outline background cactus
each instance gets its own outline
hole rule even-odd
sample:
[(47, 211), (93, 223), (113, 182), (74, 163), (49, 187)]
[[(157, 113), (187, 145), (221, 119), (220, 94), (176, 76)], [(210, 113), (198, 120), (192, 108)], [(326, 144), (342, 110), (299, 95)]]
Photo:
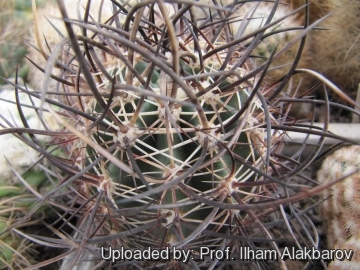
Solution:
[(315, 54), (314, 57), (314, 70), (321, 72), (325, 76), (329, 78), (345, 92), (355, 99), (360, 80), (360, 76), (358, 72), (360, 56), (359, 35), (360, 27), (358, 18), (359, 16), (360, 2), (352, 0), (333, 0), (328, 3), (330, 10), (336, 12), (319, 26), (329, 29), (329, 31), (322, 31), (317, 35), (312, 36)]
[[(310, 24), (326, 15), (330, 14), (330, 16), (321, 22), (316, 30), (310, 32), (307, 38), (306, 50), (300, 60), (299, 67), (312, 69), (322, 74), (331, 81), (338, 86), (341, 90), (355, 100), (360, 79), (359, 74), (359, 62), (360, 57), (359, 48), (359, 10), (360, 5), (359, 1), (353, 0), (309, 0)], [(333, 121), (342, 122), (350, 122), (349, 114), (345, 111), (337, 109), (332, 109), (332, 115)], [(303, 77), (300, 73), (303, 80), (300, 92), (308, 91), (309, 88), (317, 83), (316, 78), (307, 76)], [(298, 8), (304, 4), (304, 0), (288, 0), (293, 9)], [(344, 100), (337, 95), (329, 94), (330, 100), (342, 103)], [(323, 99), (322, 91), (314, 91), (314, 94), (319, 98)], [(304, 17), (304, 9), (297, 13), (298, 18)], [(296, 83), (300, 80), (296, 78)]]
[(356, 144), (355, 146), (345, 147), (338, 150), (325, 159), (318, 173), (318, 181), (322, 184), (326, 184), (341, 178), (346, 177), (345, 179), (330, 188), (323, 191), (321, 197), (325, 200), (321, 206), (321, 211), (326, 221), (325, 225), (327, 232), (328, 249), (345, 249), (354, 251), (354, 256), (350, 262), (336, 260), (330, 263), (328, 269), (336, 269), (340, 270), (345, 269), (358, 269), (360, 264), (359, 236), (359, 192), (360, 194), (359, 186), (360, 176), (359, 172), (360, 160), (360, 147)]
[[(279, 255), (282, 248), (288, 244), (285, 234), (292, 238), (291, 244), (299, 248), (306, 246), (318, 246), (317, 231), (308, 232), (308, 228), (314, 227), (305, 212), (299, 215), (297, 207), (288, 196), (298, 193), (298, 186), (292, 183), (293, 177), (303, 177), (302, 172), (318, 154), (320, 146), (303, 163), (297, 162), (298, 156), (286, 157), (280, 154), (284, 137), (296, 120), (286, 116), (291, 105), (278, 102), (276, 94), (272, 103), (268, 103), (267, 98), (279, 86), (266, 84), (267, 69), (272, 63), (274, 53), (267, 55), (269, 59), (259, 66), (254, 63), (252, 56), (261, 42), (265, 31), (286, 18), (273, 22), (273, 14), (279, 7), (279, 1), (275, 2), (262, 28), (247, 32), (247, 22), (255, 16), (250, 9), (244, 10), (239, 27), (231, 27), (230, 14), (245, 7), (244, 3), (232, 2), (225, 7), (220, 5), (179, 0), (175, 2), (147, 1), (130, 6), (114, 1), (114, 15), (107, 20), (96, 21), (100, 16), (91, 13), (91, 1), (84, 5), (86, 11), (81, 20), (69, 19), (61, 0), (59, 5), (66, 29), (60, 42), (49, 50), (45, 72), (45, 84), (37, 91), (30, 91), (19, 85), (17, 89), (41, 101), (43, 110), (50, 111), (62, 129), (43, 132), (25, 127), (20, 133), (45, 134), (53, 137), (49, 144), (58, 146), (58, 153), (24, 135), (22, 140), (50, 162), (53, 175), (57, 177), (53, 189), (42, 191), (38, 203), (23, 217), (18, 219), (9, 229), (13, 229), (45, 204), (51, 205), (56, 221), (48, 226), (53, 232), (53, 236), (23, 235), (27, 239), (45, 246), (66, 249), (64, 253), (32, 267), (36, 268), (62, 260), (62, 269), (70, 269), (87, 261), (94, 268), (115, 265), (120, 268), (152, 267), (161, 269), (181, 267), (191, 269), (210, 267), (225, 263), (227, 268), (235, 268), (234, 264), (247, 264), (251, 268), (266, 268), (269, 262), (261, 261), (245, 262), (239, 259), (242, 247), (249, 247), (253, 250), (272, 249)], [(117, 249), (143, 249), (147, 247), (158, 249), (169, 247), (191, 251), (192, 257), (187, 263), (180, 261), (120, 261), (113, 263), (101, 257), (102, 247)], [(201, 259), (199, 255), (201, 245), (215, 251), (228, 249), (231, 260), (223, 262), (209, 257)], [(57, 81), (55, 87), (49, 89), (47, 83), (50, 76)], [(271, 262), (286, 269), (285, 261)], [(75, 26), (81, 29), (76, 33), (72, 30)], [(39, 110), (39, 118), (46, 112)], [(52, 72), (57, 67), (60, 73)]]

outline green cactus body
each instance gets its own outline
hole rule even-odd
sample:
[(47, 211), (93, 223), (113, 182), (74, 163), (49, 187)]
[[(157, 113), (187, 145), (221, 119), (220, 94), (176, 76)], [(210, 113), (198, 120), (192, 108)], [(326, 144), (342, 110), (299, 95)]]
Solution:
[[(197, 111), (192, 104), (183, 106), (174, 103), (172, 107), (172, 114), (168, 115), (166, 109), (153, 98), (145, 98), (135, 124), (128, 124), (129, 130), (125, 133), (119, 131), (114, 135), (113, 143), (118, 144), (117, 156), (120, 160), (133, 166), (129, 161), (129, 151), (133, 157), (136, 164), (151, 188), (159, 187), (179, 177), (193, 166), (200, 157), (200, 153), (207, 140), (206, 156), (202, 157), (209, 165), (197, 170), (192, 174), (180, 181), (192, 187), (198, 194), (203, 194), (210, 199), (215, 199), (231, 193), (231, 182), (228, 187), (223, 186), (227, 177), (232, 177), (238, 181), (243, 179), (238, 171), (231, 176), (232, 165), (235, 171), (239, 169), (239, 164), (233, 164), (227, 152), (219, 158), (212, 160), (219, 152), (219, 145), (233, 138), (234, 129), (241, 123), (238, 119), (229, 127), (225, 126), (240, 108), (248, 93), (242, 88), (237, 91), (222, 95), (220, 87), (215, 89), (198, 98), (200, 105), (205, 113), (208, 128), (204, 129)], [(152, 211), (147, 211), (144, 222), (157, 219), (161, 217), (167, 220), (165, 223), (167, 227), (175, 222), (180, 223), (184, 214), (186, 221), (198, 226), (209, 213), (211, 208), (201, 206), (187, 214), (194, 206), (188, 206)], [(110, 177), (114, 184), (119, 187), (115, 193), (120, 194), (129, 190), (135, 195), (149, 190), (140, 179), (123, 172), (114, 165), (110, 163), (107, 168), (110, 172)], [(131, 202), (132, 206), (140, 206), (150, 202), (155, 199), (159, 205), (174, 204), (188, 200), (188, 196), (179, 187), (175, 186), (149, 196), (140, 201)], [(113, 111), (123, 123), (130, 123), (134, 121), (132, 116), (139, 105), (141, 96), (134, 96), (130, 99), (126, 98), (120, 102), (121, 106), (115, 107)], [(161, 229), (156, 230), (153, 236), (155, 247), (170, 246), (179, 241), (171, 229), (165, 229), (160, 224)], [(170, 96), (172, 83), (168, 76), (163, 76), (160, 69), (155, 69), (152, 78), (153, 88), (158, 88), (161, 95)], [(243, 142), (241, 146), (234, 145), (235, 152), (246, 160), (250, 152), (251, 141), (247, 141), (246, 137), (239, 134), (234, 143)], [(201, 80), (188, 81), (181, 77), (189, 85), (193, 84), (205, 88), (210, 84), (208, 76)], [(200, 74), (199, 69), (192, 69), (185, 61), (182, 65), (183, 71), (193, 75)], [(130, 203), (120, 204), (124, 197), (110, 194), (118, 207), (129, 207)], [(141, 60), (133, 65), (140, 74), (148, 67)], [(178, 89), (177, 99), (184, 102), (187, 98), (181, 89)], [(192, 230), (182, 230), (182, 235), (185, 239)], [(214, 64), (210, 62), (210, 68), (206, 67), (201, 74), (206, 74)], [(165, 230), (169, 231), (165, 243), (162, 236)], [(197, 89), (191, 88), (194, 94), (202, 92)], [(167, 85), (168, 89), (161, 89), (161, 85)], [(124, 68), (123, 77), (129, 70)], [(169, 220), (169, 212), (174, 220)], [(220, 126), (224, 125), (225, 134)], [(229, 85), (226, 81), (222, 86)], [(227, 134), (227, 139), (221, 139)], [(161, 82), (163, 78), (167, 82)], [(130, 149), (126, 150), (128, 144)], [(215, 64), (220, 65), (216, 60)]]

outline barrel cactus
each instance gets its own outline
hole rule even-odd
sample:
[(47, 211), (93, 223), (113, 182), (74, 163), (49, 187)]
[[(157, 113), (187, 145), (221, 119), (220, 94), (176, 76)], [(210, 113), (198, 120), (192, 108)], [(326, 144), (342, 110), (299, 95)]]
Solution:
[(341, 260), (337, 259), (330, 263), (328, 269), (359, 269), (360, 260), (359, 256), (360, 252), (358, 244), (360, 238), (359, 231), (359, 184), (360, 176), (359, 172), (360, 160), (360, 147), (357, 145), (342, 148), (327, 157), (324, 161), (321, 168), (318, 172), (318, 181), (322, 184), (328, 184), (337, 180), (342, 179), (342, 181), (327, 189), (322, 192), (321, 196), (324, 202), (321, 206), (321, 211), (326, 221), (325, 225), (327, 233), (328, 248), (335, 250), (347, 250), (353, 254), (351, 260)]
[[(267, 83), (267, 69), (278, 55), (274, 46), (268, 59), (258, 66), (254, 63), (252, 54), (265, 37), (264, 32), (287, 18), (291, 13), (275, 21), (273, 17), (279, 5), (276, 0), (260, 29), (245, 33), (257, 7), (242, 11), (243, 3), (235, 1), (223, 6), (216, 3), (192, 2), (181, 0), (163, 2), (159, 0), (124, 4), (111, 0), (114, 14), (105, 21), (98, 21), (101, 15), (91, 13), (91, 1), (85, 2), (82, 20), (69, 18), (62, 0), (58, 2), (67, 33), (58, 33), (63, 39), (47, 52), (40, 50), (48, 61), (45, 67), (38, 66), (45, 74), (45, 82), (39, 91), (30, 91), (24, 86), (17, 89), (43, 102), (38, 116), (49, 111), (60, 125), (60, 129), (41, 133), (54, 137), (50, 144), (58, 146), (58, 151), (54, 152), (36, 141), (24, 138), (25, 142), (50, 162), (53, 173), (59, 180), (53, 190), (43, 192), (38, 204), (15, 225), (28, 218), (46, 202), (53, 207), (57, 220), (48, 227), (55, 233), (53, 237), (27, 236), (29, 240), (51, 247), (61, 248), (67, 251), (50, 260), (36, 264), (34, 268), (62, 260), (61, 269), (82, 269), (114, 266), (123, 269), (196, 269), (213, 267), (225, 263), (230, 270), (234, 264), (245, 263), (251, 267), (266, 268), (265, 260), (244, 261), (243, 252), (248, 248), (255, 251), (270, 250), (274, 259), (279, 258), (284, 240), (279, 232), (288, 231), (294, 239), (293, 224), (281, 203), (293, 201), (288, 197), (299, 189), (290, 183), (317, 155), (319, 148), (301, 164), (293, 159), (280, 154), (286, 132), (296, 120), (286, 121), (290, 104), (278, 103), (276, 87), (280, 85)], [(296, 239), (298, 247), (318, 244), (307, 230), (307, 238)], [(229, 18), (235, 12), (239, 13), (241, 24), (233, 28), (233, 17)], [(57, 82), (55, 89), (48, 89), (46, 84), (51, 78)], [(18, 132), (36, 134), (39, 130), (25, 128)], [(302, 220), (307, 217), (305, 213), (295, 219), (306, 230)], [(292, 45), (306, 35), (305, 31), (293, 40)], [(285, 269), (285, 261), (273, 261)], [(267, 100), (268, 95), (273, 95), (272, 103)], [(78, 27), (82, 30), (76, 33), (72, 27)], [(169, 255), (160, 258), (156, 252)], [(291, 211), (295, 211), (296, 205), (291, 205)]]

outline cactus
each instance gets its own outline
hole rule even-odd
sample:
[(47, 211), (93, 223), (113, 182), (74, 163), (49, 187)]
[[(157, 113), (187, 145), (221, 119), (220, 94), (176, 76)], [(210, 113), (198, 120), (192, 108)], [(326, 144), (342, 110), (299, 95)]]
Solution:
[[(360, 77), (358, 72), (359, 66), (359, 32), (360, 28), (358, 19), (360, 6), (359, 1), (353, 0), (309, 0), (310, 24), (328, 14), (332, 14), (328, 18), (322, 21), (319, 26), (321, 29), (314, 31), (308, 35), (308, 48), (302, 58), (300, 65), (307, 67), (312, 67), (312, 69), (322, 74), (330, 80), (351, 97), (355, 98)], [(291, 5), (293, 9), (304, 5), (306, 1), (300, 0), (288, 0), (287, 2)], [(299, 18), (303, 17), (305, 9), (298, 13)], [(306, 78), (311, 81), (308, 84), (312, 83), (313, 78)]]
[(360, 261), (359, 236), (359, 215), (360, 211), (359, 206), (360, 201), (359, 194), (359, 186), (360, 176), (359, 172), (360, 160), (360, 148), (357, 144), (353, 146), (345, 147), (340, 149), (327, 157), (324, 161), (321, 168), (318, 172), (318, 181), (322, 184), (326, 184), (334, 181), (340, 178), (346, 177), (345, 179), (328, 189), (324, 190), (321, 194), (321, 198), (325, 200), (321, 206), (321, 211), (324, 218), (327, 234), (328, 249), (341, 249), (352, 250), (354, 254), (351, 261), (342, 261), (336, 260), (330, 263), (328, 269), (335, 270), (350, 269), (352, 270), (359, 269)]
[[(260, 44), (265, 31), (286, 19), (290, 14), (274, 22), (271, 13), (261, 28), (245, 34), (248, 20), (254, 19), (252, 11), (244, 12), (239, 27), (234, 28), (229, 16), (244, 7), (243, 3), (231, 2), (226, 6), (214, 4), (178, 0), (165, 3), (161, 1), (147, 1), (136, 3), (131, 7), (112, 0), (115, 15), (100, 23), (91, 11), (91, 1), (86, 4), (83, 20), (70, 19), (61, 0), (58, 4), (66, 29), (63, 39), (47, 53), (41, 52), (48, 61), (44, 69), (46, 82), (53, 78), (57, 83), (56, 87), (48, 89), (46, 83), (37, 91), (29, 91), (26, 87), (16, 86), (18, 90), (40, 100), (42, 104), (39, 117), (48, 110), (63, 128), (44, 132), (26, 127), (13, 133), (45, 134), (54, 137), (50, 144), (58, 146), (60, 152), (54, 152), (31, 137), (21, 136), (22, 140), (50, 162), (53, 173), (59, 180), (54, 188), (42, 192), (37, 205), (15, 223), (9, 230), (14, 228), (45, 204), (53, 205), (56, 226), (49, 225), (55, 236), (51, 237), (23, 235), (30, 240), (49, 246), (68, 250), (57, 257), (33, 266), (34, 269), (63, 259), (61, 269), (91, 268), (115, 266), (119, 268), (196, 269), (224, 264), (231, 268), (233, 264), (250, 263), (251, 268), (266, 268), (266, 261), (244, 262), (239, 258), (244, 246), (255, 250), (272, 249), (280, 257), (279, 232), (287, 231), (296, 238), (282, 202), (293, 202), (288, 196), (297, 192), (297, 187), (290, 181), (309, 165), (318, 153), (319, 148), (301, 164), (293, 159), (280, 154), (286, 130), (295, 130), (286, 117), (291, 104), (284, 104), (275, 99), (272, 104), (266, 99), (278, 86), (266, 83), (267, 70), (276, 57), (276, 45), (264, 64), (256, 66), (251, 56)], [(144, 250), (148, 248), (152, 251), (169, 249), (191, 254), (186, 262), (174, 258), (155, 261), (147, 260), (105, 260), (112, 250)], [(297, 247), (317, 246), (316, 237), (307, 232), (307, 238), (297, 239)], [(218, 251), (228, 252), (228, 259), (210, 256)], [(306, 226), (301, 221), (307, 217), (305, 213), (296, 219), (304, 231)], [(280, 6), (277, 0), (272, 6), (274, 12)], [(284, 261), (276, 261), (282, 268), (287, 268)], [(125, 15), (125, 20), (119, 20), (118, 13)], [(291, 211), (297, 211), (296, 206), (290, 204)], [(209, 254), (203, 256), (202, 251), (209, 249)], [(80, 31), (75, 33), (72, 27), (79, 27)], [(301, 40), (301, 34), (293, 42)]]
[[(28, 267), (35, 263), (34, 256), (34, 247), (35, 245), (25, 238), (23, 236), (25, 229), (23, 228), (28, 228), (39, 222), (35, 221), (24, 222), (16, 229), (11, 232), (9, 230), (14, 223), (17, 222), (18, 217), (22, 217), (31, 210), (31, 206), (36, 202), (36, 198), (30, 194), (24, 194), (25, 189), (24, 185), (18, 185), (14, 186), (1, 186), (0, 201), (0, 234), (1, 232), (0, 241), (0, 269), (16, 269)], [(42, 215), (36, 215), (38, 218)], [(42, 210), (36, 213), (41, 213)]]
[(328, 3), (331, 11), (337, 12), (327, 20), (322, 23), (321, 27), (331, 29), (328, 31), (321, 31), (318, 35), (314, 35), (314, 49), (315, 53), (314, 64), (314, 69), (320, 72), (330, 79), (353, 98), (355, 98), (360, 78), (358, 73), (360, 56), (359, 45), (359, 35), (360, 27), (358, 18), (359, 18), (360, 5), (358, 1), (350, 0), (333, 0)]

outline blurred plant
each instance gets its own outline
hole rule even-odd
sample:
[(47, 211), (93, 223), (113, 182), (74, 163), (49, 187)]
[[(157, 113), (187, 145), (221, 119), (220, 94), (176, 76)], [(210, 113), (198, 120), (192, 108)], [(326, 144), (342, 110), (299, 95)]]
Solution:
[(36, 253), (34, 247), (35, 245), (25, 238), (23, 236), (24, 232), (22, 232), (24, 227), (26, 231), (31, 226), (39, 224), (39, 220), (43, 219), (41, 212), (45, 208), (45, 204), (40, 211), (37, 211), (38, 214), (33, 216), (34, 219), (31, 221), (23, 222), (15, 229), (11, 231), (8, 230), (18, 219), (22, 217), (32, 209), (32, 205), (36, 202), (36, 197), (31, 194), (26, 194), (27, 186), (28, 185), (35, 187), (45, 182), (46, 177), (31, 174), (31, 175), (24, 176), (27, 180), (26, 185), (20, 183), (10, 186), (2, 180), (0, 188), (0, 232), (2, 233), (0, 237), (0, 269), (22, 269), (30, 266), (36, 262), (33, 258)]
[[(13, 78), (15, 75), (16, 66), (19, 66), (18, 75), (26, 82), (29, 71), (29, 66), (26, 62), (24, 57), (27, 52), (27, 46), (24, 37), (29, 35), (31, 16), (31, 1), (27, 0), (0, 0), (0, 72), (0, 76), (6, 78)], [(39, 6), (44, 6), (46, 0), (37, 1)], [(0, 84), (4, 84), (6, 82), (2, 79), (0, 79)]]
[[(358, 71), (360, 67), (360, 50), (359, 41), (360, 24), (359, 22), (360, 2), (355, 0), (309, 0), (309, 15), (311, 23), (326, 15), (330, 15), (327, 19), (323, 20), (319, 25), (317, 30), (311, 32), (308, 36), (308, 48), (300, 64), (304, 67), (310, 67), (314, 70), (323, 75), (335, 84), (349, 96), (355, 99), (360, 78), (360, 75)], [(306, 1), (300, 0), (286, 0), (291, 4), (294, 9), (304, 5)], [(333, 95), (329, 95), (331, 99), (341, 103), (342, 100)], [(302, 11), (297, 14), (299, 19), (304, 16), (304, 12)], [(313, 83), (317, 81), (311, 77)]]
[(323, 9), (336, 12), (319, 26), (330, 30), (326, 31), (322, 31), (312, 36), (314, 47), (314, 70), (322, 73), (334, 83), (339, 86), (342, 90), (353, 98), (355, 98), (360, 79), (360, 75), (358, 71), (360, 68), (360, 41), (359, 37), (360, 29), (360, 23), (359, 19), (360, 13), (360, 2), (352, 0), (332, 0), (327, 3), (328, 8)]

